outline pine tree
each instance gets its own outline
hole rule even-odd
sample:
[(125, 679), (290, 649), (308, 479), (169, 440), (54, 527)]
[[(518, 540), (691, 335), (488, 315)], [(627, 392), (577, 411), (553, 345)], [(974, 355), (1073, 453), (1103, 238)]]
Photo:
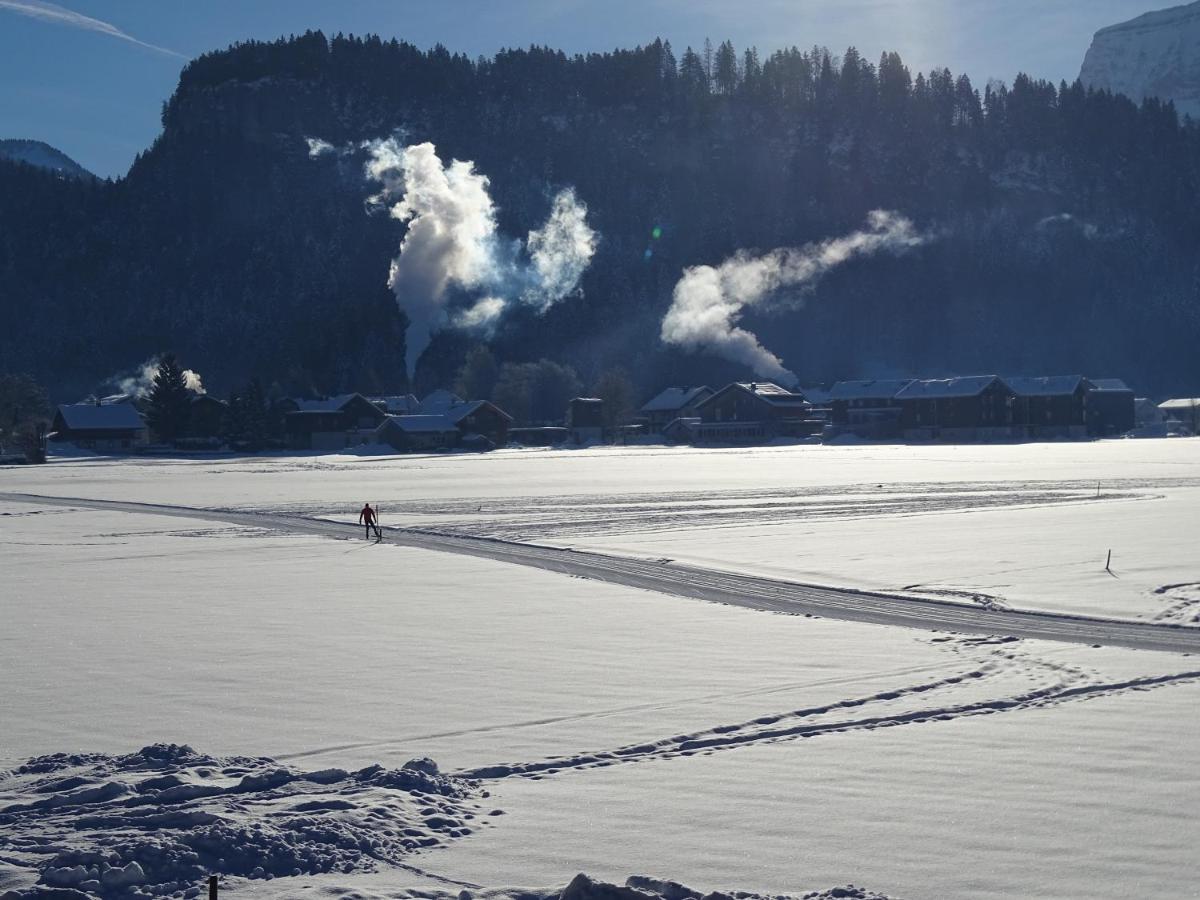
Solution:
[(458, 373), (454, 390), (466, 400), (490, 400), (499, 375), (499, 368), (494, 356), (486, 345), (479, 345), (470, 351)]
[(149, 396), (146, 416), (147, 424), (160, 440), (173, 443), (186, 433), (193, 395), (187, 388), (183, 370), (177, 363), (173, 354), (164, 354), (161, 359)]

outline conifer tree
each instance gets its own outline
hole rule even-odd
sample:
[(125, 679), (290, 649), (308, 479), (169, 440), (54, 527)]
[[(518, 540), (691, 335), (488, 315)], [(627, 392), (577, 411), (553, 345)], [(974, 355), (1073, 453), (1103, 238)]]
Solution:
[(178, 364), (173, 354), (162, 355), (148, 399), (146, 417), (147, 423), (160, 440), (173, 443), (186, 433), (193, 395), (187, 387), (183, 370)]

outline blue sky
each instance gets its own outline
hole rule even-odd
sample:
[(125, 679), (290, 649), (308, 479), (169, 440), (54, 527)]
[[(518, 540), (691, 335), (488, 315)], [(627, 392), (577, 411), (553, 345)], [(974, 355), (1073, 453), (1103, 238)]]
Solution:
[(1094, 31), (1165, 4), (1147, 0), (61, 0), (0, 0), (0, 136), (46, 140), (101, 176), (119, 176), (159, 132), (159, 112), (187, 58), (248, 38), (271, 39), (310, 28), (401, 37), (423, 47), (439, 42), (474, 56), (509, 46), (548, 44), (572, 52), (636, 45), (662, 35), (680, 52), (686, 45), (731, 38), (739, 50), (752, 44), (767, 52), (782, 46), (824, 44), (839, 53), (851, 44), (873, 60), (884, 49), (899, 51), (909, 65), (923, 70), (943, 65), (969, 74), (979, 86), (992, 76), (1009, 81), (1019, 71), (1057, 80), (1074, 78)]

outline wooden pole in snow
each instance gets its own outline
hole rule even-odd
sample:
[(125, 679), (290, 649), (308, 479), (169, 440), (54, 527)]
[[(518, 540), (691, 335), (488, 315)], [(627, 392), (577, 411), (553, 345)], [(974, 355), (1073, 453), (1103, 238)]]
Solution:
[(1109, 548), (1106, 563), (1106, 571), (1111, 573), (1111, 567), (1110, 569), (1112, 551)]
[(208, 896), (209, 900), (218, 900), (218, 875), (210, 875), (208, 878)]

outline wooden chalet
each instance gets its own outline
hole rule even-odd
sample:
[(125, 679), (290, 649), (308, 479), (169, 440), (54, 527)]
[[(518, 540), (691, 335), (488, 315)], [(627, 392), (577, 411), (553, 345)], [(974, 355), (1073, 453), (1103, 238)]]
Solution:
[(905, 437), (915, 439), (986, 440), (1014, 437), (1012, 426), (1015, 396), (1011, 388), (997, 375), (985, 375), (911, 381), (894, 396), (901, 408), (901, 427)]
[(1085, 407), (1089, 384), (1081, 375), (1068, 376), (1004, 377), (1003, 381), (1012, 390), (1012, 425), (1020, 436), (1034, 438), (1080, 438), (1086, 436)]
[(829, 392), (829, 404), (834, 432), (855, 434), (863, 438), (878, 439), (896, 437), (900, 434), (902, 405), (896, 398), (897, 394), (911, 383), (911, 379), (895, 380), (858, 380), (837, 382)]
[(604, 440), (604, 404), (601, 398), (576, 397), (569, 401), (566, 417), (566, 424), (572, 439), (576, 444), (595, 443)]
[(697, 408), (699, 404), (713, 395), (714, 391), (706, 385), (697, 387), (668, 387), (643, 405), (640, 410), (641, 418), (646, 424), (648, 433), (661, 434), (668, 424), (678, 419), (698, 418)]
[(227, 407), (226, 403), (208, 394), (201, 394), (193, 397), (188, 421), (187, 436), (191, 438), (211, 439), (219, 437), (222, 433)]
[(1085, 398), (1085, 421), (1087, 434), (1094, 437), (1112, 436), (1126, 433), (1136, 427), (1136, 399), (1133, 391), (1119, 378), (1094, 378), (1087, 380), (1088, 389)]
[(279, 404), (279, 409), (283, 414), (285, 432), (289, 446), (295, 449), (335, 451), (367, 442), (387, 416), (385, 412), (357, 392), (316, 400), (286, 399)]
[(58, 405), (51, 427), (50, 438), (57, 442), (68, 442), (82, 448), (104, 451), (129, 451), (146, 444), (148, 439), (148, 428), (135, 406), (128, 402), (102, 403), (98, 402)]
[(437, 413), (420, 413), (412, 415), (388, 416), (375, 431), (376, 440), (404, 452), (426, 450), (450, 449), (470, 446), (476, 449), (503, 446), (507, 443), (512, 417), (489, 401), (460, 401)]
[(695, 443), (758, 443), (778, 437), (803, 437), (819, 432), (824, 423), (812, 419), (810, 415), (811, 406), (801, 394), (791, 392), (771, 382), (735, 382), (724, 387), (697, 405), (697, 411), (700, 422), (690, 427)]

